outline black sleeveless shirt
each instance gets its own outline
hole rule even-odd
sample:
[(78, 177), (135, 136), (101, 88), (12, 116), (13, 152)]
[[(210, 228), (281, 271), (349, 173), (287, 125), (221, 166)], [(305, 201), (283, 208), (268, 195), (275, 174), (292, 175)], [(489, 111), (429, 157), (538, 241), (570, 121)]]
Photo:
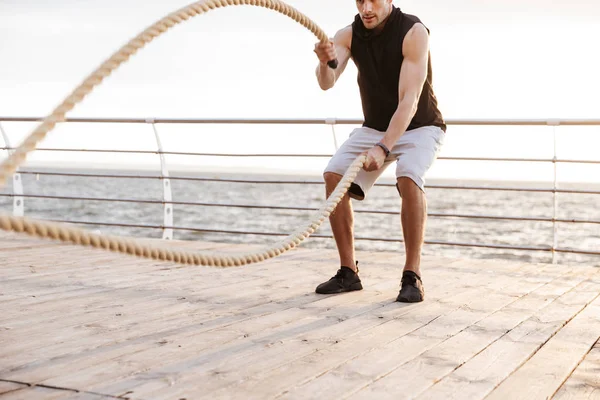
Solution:
[[(358, 80), (364, 116), (364, 125), (385, 133), (393, 115), (397, 109), (399, 101), (398, 91), (400, 70), (404, 58), (402, 50), (403, 40), (414, 24), (421, 22), (418, 17), (404, 13), (392, 4), (392, 11), (382, 30), (376, 33), (365, 28), (360, 16), (356, 15), (352, 27), (351, 55), (358, 70)], [(446, 125), (437, 104), (437, 100), (432, 87), (432, 71), (430, 55), (429, 57), (427, 77), (420, 97), (417, 111), (406, 130), (410, 130), (424, 126), (437, 126), (446, 131)]]

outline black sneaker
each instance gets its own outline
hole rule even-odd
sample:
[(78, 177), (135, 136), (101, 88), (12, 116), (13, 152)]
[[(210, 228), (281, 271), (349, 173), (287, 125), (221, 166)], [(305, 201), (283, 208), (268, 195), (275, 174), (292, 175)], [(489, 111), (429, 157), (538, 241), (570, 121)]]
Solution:
[(404, 271), (401, 282), (401, 289), (397, 298), (396, 301), (401, 302), (413, 303), (414, 302), (420, 302), (424, 300), (424, 291), (422, 282), (420, 277), (415, 273), (411, 271)]
[(316, 293), (323, 294), (332, 294), (353, 291), (363, 289), (360, 278), (358, 276), (357, 271), (356, 273), (350, 268), (343, 266), (337, 271), (337, 274), (328, 281), (321, 284), (316, 288)]

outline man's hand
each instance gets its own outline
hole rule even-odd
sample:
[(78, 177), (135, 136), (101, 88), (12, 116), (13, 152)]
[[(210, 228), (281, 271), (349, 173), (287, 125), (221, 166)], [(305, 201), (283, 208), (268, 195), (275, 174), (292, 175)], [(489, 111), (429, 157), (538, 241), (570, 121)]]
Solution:
[[(324, 43), (318, 42), (315, 46), (314, 50), (319, 60), (315, 73), (321, 90), (328, 90), (332, 88), (343, 72), (351, 55), (350, 51), (352, 36), (352, 26), (347, 26), (336, 33), (333, 39), (331, 39)], [(333, 60), (337, 60), (338, 64), (336, 69), (330, 68), (327, 63)]]
[(337, 59), (337, 52), (334, 43), (331, 39), (329, 42), (325, 43), (318, 42), (315, 46), (314, 51), (319, 59), (322, 66), (326, 65), (329, 61)]
[(386, 157), (383, 149), (379, 146), (375, 146), (364, 153), (368, 157), (363, 167), (364, 171), (374, 171), (380, 169), (383, 165)]

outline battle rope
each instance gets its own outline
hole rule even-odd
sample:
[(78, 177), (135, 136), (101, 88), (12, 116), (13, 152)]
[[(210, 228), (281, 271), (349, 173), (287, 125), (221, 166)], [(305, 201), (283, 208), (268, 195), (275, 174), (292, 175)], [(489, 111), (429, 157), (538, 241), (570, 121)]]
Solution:
[[(186, 251), (172, 250), (157, 246), (146, 245), (133, 239), (116, 236), (107, 236), (90, 233), (84, 230), (70, 227), (62, 224), (33, 220), (28, 218), (0, 215), (0, 229), (87, 246), (149, 258), (188, 264), (225, 267), (238, 266), (259, 262), (279, 255), (297, 246), (312, 234), (329, 216), (344, 196), (366, 160), (366, 156), (359, 156), (348, 169), (336, 188), (307, 227), (299, 229), (271, 247), (261, 251), (246, 255), (223, 256)], [(34, 150), (39, 142), (54, 128), (56, 124), (65, 120), (65, 114), (73, 109), (76, 105), (117, 68), (148, 43), (174, 26), (190, 18), (216, 8), (234, 5), (249, 5), (269, 8), (288, 16), (308, 29), (322, 42), (328, 41), (327, 35), (314, 22), (297, 10), (279, 0), (203, 0), (189, 5), (163, 18), (145, 30), (116, 52), (76, 88), (50, 115), (46, 117), (12, 154), (0, 166), (0, 187), (3, 187), (6, 181), (25, 160), (28, 153)]]

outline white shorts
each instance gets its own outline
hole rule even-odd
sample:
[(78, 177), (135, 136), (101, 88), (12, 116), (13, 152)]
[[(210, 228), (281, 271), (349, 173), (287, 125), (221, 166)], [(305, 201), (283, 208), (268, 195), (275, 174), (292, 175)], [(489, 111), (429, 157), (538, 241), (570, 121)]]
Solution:
[[(360, 170), (354, 182), (349, 190), (349, 196), (358, 200), (363, 200), (368, 192), (383, 172), (392, 162), (396, 160), (396, 178), (407, 177), (414, 181), (420, 189), (424, 191), (425, 180), (424, 176), (436, 159), (445, 139), (445, 132), (437, 126), (425, 126), (405, 132), (390, 150), (390, 155), (386, 159), (383, 166), (379, 170), (367, 172), (363, 169)], [(362, 153), (370, 149), (384, 137), (385, 133), (366, 127), (361, 127), (354, 130), (332, 158), (324, 171), (343, 175), (352, 162)]]

